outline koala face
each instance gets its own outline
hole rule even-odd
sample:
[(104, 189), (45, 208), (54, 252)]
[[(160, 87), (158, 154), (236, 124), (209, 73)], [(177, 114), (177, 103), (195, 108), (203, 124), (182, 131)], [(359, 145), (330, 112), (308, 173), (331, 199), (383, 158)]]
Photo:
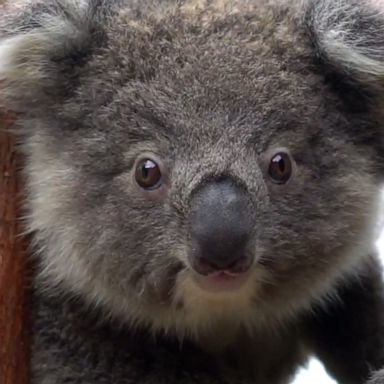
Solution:
[[(375, 36), (370, 32), (372, 56), (364, 56), (365, 31), (357, 24), (372, 15), (351, 1), (343, 0), (343, 12), (351, 16), (350, 24), (340, 19), (346, 16), (329, 1), (311, 2), (262, 1), (250, 3), (240, 0), (234, 2), (218, 1), (151, 4), (119, 4), (105, 12), (106, 5), (89, 9), (74, 2), (60, 2), (50, 8), (36, 6), (23, 14), (5, 16), (0, 51), (5, 53), (0, 65), (0, 75), (4, 90), (0, 104), (22, 113), (19, 118), (23, 149), (27, 156), (25, 173), (28, 186), (28, 222), (41, 257), (42, 270), (49, 283), (81, 295), (130, 323), (195, 335), (223, 321), (248, 327), (278, 321), (331, 295), (338, 280), (354, 272), (361, 257), (370, 251), (380, 179), (381, 138), (378, 127), (378, 85), (370, 85), (381, 69), (380, 57), (374, 55)], [(9, 31), (8, 25), (18, 19), (20, 29)], [(353, 46), (357, 32), (361, 48)]]

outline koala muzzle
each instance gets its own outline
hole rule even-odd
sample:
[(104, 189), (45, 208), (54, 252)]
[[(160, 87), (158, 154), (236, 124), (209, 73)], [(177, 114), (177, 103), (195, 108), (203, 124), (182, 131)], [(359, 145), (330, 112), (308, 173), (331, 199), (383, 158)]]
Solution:
[(253, 207), (249, 195), (231, 179), (227, 178), (205, 184), (195, 192), (192, 200), (191, 223), (191, 235), (192, 243), (190, 259), (193, 268), (200, 274), (207, 275), (219, 271), (224, 271), (237, 274), (247, 271), (253, 262), (253, 256), (250, 248), (253, 229), (252, 218)]

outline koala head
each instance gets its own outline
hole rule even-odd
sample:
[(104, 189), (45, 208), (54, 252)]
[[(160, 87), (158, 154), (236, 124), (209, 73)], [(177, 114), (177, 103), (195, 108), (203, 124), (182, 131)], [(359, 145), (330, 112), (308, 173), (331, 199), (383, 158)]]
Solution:
[(51, 287), (78, 294), (128, 323), (181, 334), (198, 335), (223, 321), (240, 328), (274, 324), (333, 295), (337, 281), (356, 272), (361, 259), (371, 250), (373, 228), (383, 170), (383, 141), (381, 109), (384, 73), (384, 18), (377, 3), (350, 0), (284, 1), (210, 0), (117, 2), (63, 0), (32, 4), (0, 14), (0, 106), (18, 113), (18, 131), (26, 162), (28, 225), (33, 234), (43, 273)]

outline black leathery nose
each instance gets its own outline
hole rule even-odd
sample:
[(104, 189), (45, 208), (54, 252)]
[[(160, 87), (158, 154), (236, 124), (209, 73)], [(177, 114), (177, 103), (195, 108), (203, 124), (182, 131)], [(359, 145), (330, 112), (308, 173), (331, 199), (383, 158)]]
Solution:
[(191, 225), (191, 232), (192, 244), (191, 255), (193, 264), (199, 272), (204, 273), (221, 270), (239, 271), (248, 265), (249, 257), (248, 248), (253, 229), (250, 199), (246, 192), (231, 179), (227, 178), (221, 180), (208, 182), (196, 191), (192, 200)]

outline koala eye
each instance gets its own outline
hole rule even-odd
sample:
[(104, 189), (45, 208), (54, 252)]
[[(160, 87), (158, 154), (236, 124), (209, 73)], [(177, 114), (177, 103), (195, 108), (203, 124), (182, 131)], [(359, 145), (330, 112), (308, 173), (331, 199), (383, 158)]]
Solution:
[(161, 185), (161, 181), (162, 177), (159, 165), (154, 161), (150, 159), (144, 159), (139, 161), (136, 167), (135, 174), (135, 178), (138, 185), (142, 188), (148, 190), (158, 189)]
[(277, 184), (283, 184), (287, 182), (290, 178), (292, 173), (292, 162), (289, 155), (283, 152), (277, 152), (272, 158), (270, 162), (269, 169), (269, 175), (272, 181)]

